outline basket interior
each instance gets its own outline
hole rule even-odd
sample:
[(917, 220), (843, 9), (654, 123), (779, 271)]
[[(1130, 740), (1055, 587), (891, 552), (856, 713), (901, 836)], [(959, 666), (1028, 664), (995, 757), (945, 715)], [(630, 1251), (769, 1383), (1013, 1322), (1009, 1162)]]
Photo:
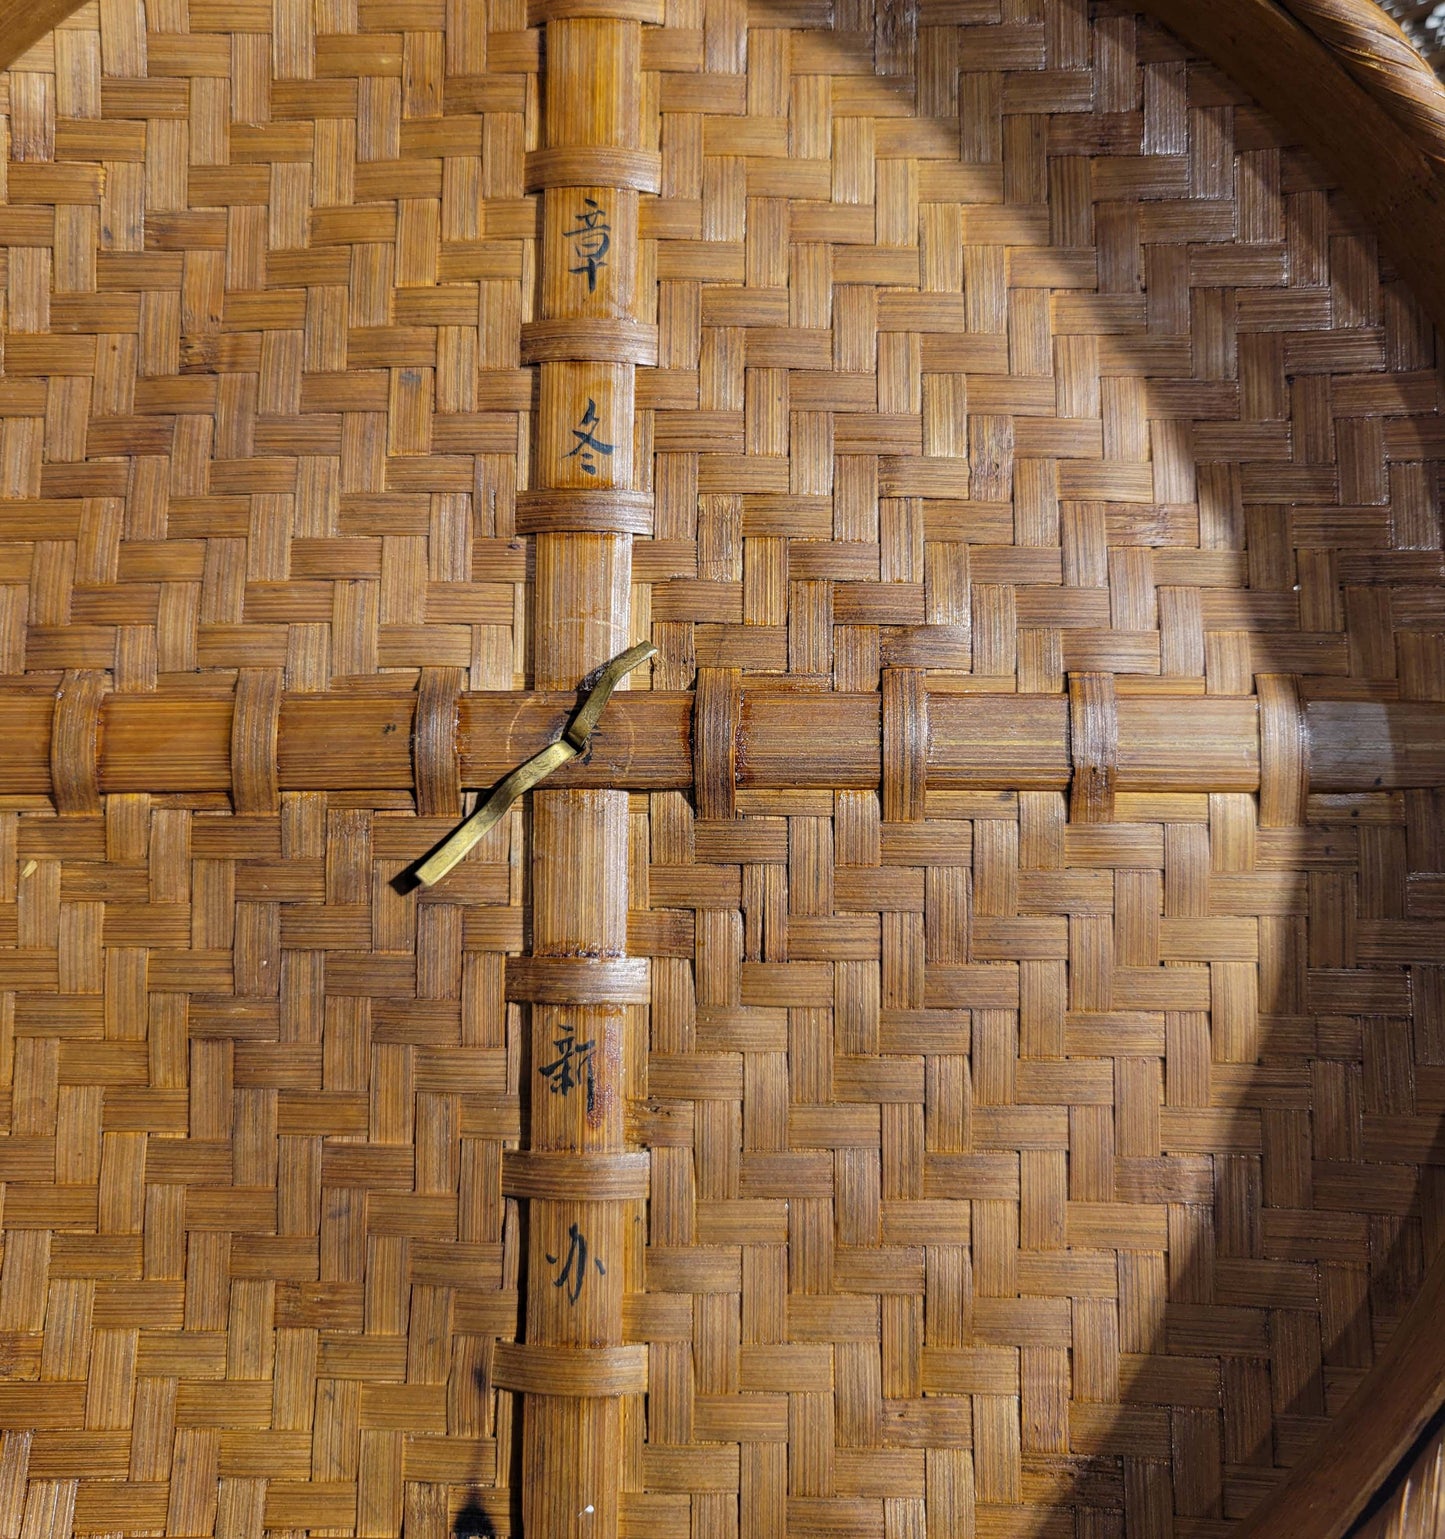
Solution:
[[(735, 823), (699, 819), (682, 791), (632, 797), (632, 950), (653, 959), (653, 1006), (635, 1011), (634, 1134), (652, 1150), (652, 1199), (627, 1261), (629, 1334), (651, 1346), (647, 1411), (628, 1422), (623, 1530), (630, 1537), (1218, 1539), (1306, 1452), (1364, 1375), (1445, 1238), (1445, 808), (1434, 790), (1310, 796), (1301, 828), (1262, 828), (1253, 795), (1121, 793), (1111, 823), (1077, 825), (1058, 791), (930, 792), (920, 822), (884, 825), (875, 792), (743, 790)], [(1060, 694), (1071, 672), (1112, 674), (1120, 697), (1250, 696), (1258, 674), (1295, 674), (1305, 700), (1445, 701), (1437, 353), (1433, 329), (1321, 169), (1218, 73), (1132, 13), (1060, 0), (945, 0), (908, 7), (675, 1), (643, 52), (664, 188), (642, 213), (661, 362), (638, 376), (637, 452), (656, 493), (655, 537), (635, 542), (633, 614), (662, 657), (632, 688), (691, 689), (699, 664), (742, 668), (749, 690), (876, 691), (883, 665), (924, 668), (931, 691)], [(521, 1016), (503, 1001), (503, 957), (524, 944), (527, 826), (517, 812), (435, 893), (402, 897), (389, 884), (447, 826), (383, 792), (286, 792), (279, 815), (234, 813), (225, 794), (111, 794), (97, 816), (12, 797), (0, 817), (0, 1177), (2, 1181), (0, 1530), (6, 1533), (445, 1535), (513, 1532), (517, 1402), (489, 1384), (493, 1343), (516, 1336), (522, 1225), (499, 1171), (523, 1129)], [(42, 685), (98, 669), (114, 691), (228, 694), (241, 668), (278, 671), (289, 691), (411, 689), (426, 669), (462, 669), (472, 690), (527, 686), (528, 549), (513, 531), (535, 397), (518, 336), (533, 307), (537, 213), (522, 176), (537, 125), (538, 41), (518, 0), (100, 0), (40, 43), (6, 77), (4, 372), (0, 392), (0, 675)], [(965, 1005), (930, 998), (930, 969), (966, 980)]]

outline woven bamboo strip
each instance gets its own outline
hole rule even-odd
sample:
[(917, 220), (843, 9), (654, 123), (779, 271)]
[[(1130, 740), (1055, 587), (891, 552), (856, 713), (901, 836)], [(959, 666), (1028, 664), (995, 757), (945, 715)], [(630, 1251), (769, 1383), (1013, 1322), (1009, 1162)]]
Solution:
[[(530, 1149), (557, 1171), (552, 1188), (532, 1191), (523, 1367), (522, 1517), (530, 1539), (615, 1539), (620, 1530), (623, 1445), (640, 1402), (623, 1400), (623, 1385), (596, 1380), (589, 1352), (622, 1349), (624, 1290), (632, 1278), (634, 1195), (581, 1181), (569, 1190), (563, 1172), (572, 1153), (584, 1160), (579, 1177), (611, 1156), (626, 1160), (624, 1114), (637, 992), (613, 980), (628, 942), (628, 795), (624, 789), (541, 789), (532, 798), (532, 1018)], [(529, 161), (529, 175), (543, 190), (539, 320), (524, 343), (539, 361), (540, 391), (533, 475), (548, 515), (534, 522), (533, 671), (538, 690), (572, 688), (629, 644), (632, 520), (598, 518), (600, 500), (619, 492), (627, 508), (639, 501), (633, 460), (635, 361), (656, 351), (637, 344), (639, 187), (656, 181), (630, 173), (641, 152), (641, 23), (625, 14), (546, 14), (543, 150)], [(539, 1353), (536, 1382), (529, 1381), (527, 1353)]]
[[(1288, 16), (1275, 0), (1215, 0), (1207, 7), (1181, 5), (1178, 0), (1137, 1), (1211, 56), (1266, 103), (1293, 122), (1375, 220), (1438, 322), (1445, 317), (1445, 272), (1437, 257), (1433, 233), (1445, 208), (1445, 193), (1427, 158), (1445, 154), (1445, 100), (1441, 88), (1390, 17), (1371, 0), (1290, 0)], [(654, 159), (639, 152), (605, 148), (588, 160), (570, 164), (565, 146), (559, 162), (551, 149), (536, 157), (534, 185), (577, 182), (577, 170), (612, 162), (612, 185), (656, 191)], [(9, 2), (0, 8), (0, 66), (7, 66), (86, 1), (50, 0), (34, 5)], [(534, 23), (554, 17), (660, 19), (654, 0), (569, 2), (556, 7), (534, 7)]]
[[(1445, 277), (1431, 236), (1445, 206), (1440, 180), (1425, 158), (1445, 156), (1445, 93), (1393, 20), (1372, 0), (1288, 0), (1288, 16), (1274, 0), (1215, 0), (1206, 8), (1181, 5), (1178, 0), (1137, 1), (1211, 56), (1259, 97), (1294, 122), (1376, 220), (1438, 322), (1445, 317)], [(569, 164), (565, 146), (560, 161), (551, 149), (534, 158), (534, 185), (567, 185), (578, 180), (577, 170), (612, 164), (612, 188), (657, 190), (654, 160), (642, 152), (603, 148), (589, 160)], [(86, 0), (46, 0), (38, 6), (10, 2), (0, 8), (0, 66), (7, 66)], [(537, 7), (534, 21), (561, 18), (656, 17), (654, 0), (588, 4), (571, 0), (557, 8)]]
[(85, 4), (87, 0), (39, 0), (39, 4), (27, 0), (7, 0), (0, 8), (0, 69), (7, 67)]
[[(1216, 0), (1206, 8), (1182, 6), (1175, 0), (1139, 0), (1140, 4), (1211, 55), (1261, 99), (1291, 119), (1377, 221), (1437, 320), (1445, 316), (1445, 288), (1432, 234), (1445, 206), (1439, 179), (1424, 158), (1445, 155), (1445, 93), (1392, 20), (1373, 0), (1293, 0), (1288, 17), (1274, 0)], [(0, 65), (7, 65), (77, 9), (85, 0), (47, 0), (38, 6), (10, 2), (0, 10)], [(658, 8), (649, 0), (630, 6), (565, 4), (557, 15), (606, 17), (628, 12), (651, 17)], [(649, 162), (632, 184), (656, 190)], [(534, 18), (542, 22), (550, 12), (544, 6)], [(556, 172), (567, 178), (565, 163)]]

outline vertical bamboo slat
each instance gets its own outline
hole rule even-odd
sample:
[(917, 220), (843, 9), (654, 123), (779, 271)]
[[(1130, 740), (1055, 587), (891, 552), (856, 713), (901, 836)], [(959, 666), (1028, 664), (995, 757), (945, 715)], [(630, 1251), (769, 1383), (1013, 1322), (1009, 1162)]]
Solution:
[[(560, 1158), (551, 1190), (531, 1201), (526, 1326), (527, 1348), (574, 1354), (567, 1373), (526, 1397), (522, 1448), (523, 1526), (531, 1539), (612, 1539), (619, 1531), (625, 1402), (595, 1375), (585, 1352), (620, 1348), (630, 1205), (568, 1180), (566, 1155), (621, 1156), (629, 1005), (608, 995), (606, 962), (625, 954), (628, 904), (628, 798), (625, 790), (542, 790), (533, 799), (533, 957), (595, 959), (594, 981), (532, 1004), (530, 1149)], [(534, 503), (547, 511), (537, 523), (533, 636), (534, 678), (538, 689), (569, 689), (629, 644), (632, 533), (638, 509), (637, 485), (633, 456), (635, 362), (616, 324), (635, 321), (638, 195), (624, 180), (641, 145), (641, 22), (630, 17), (558, 15), (554, 6), (545, 28), (544, 148), (533, 164), (544, 186), (540, 322), (534, 330), (540, 367), (540, 405), (533, 466)]]

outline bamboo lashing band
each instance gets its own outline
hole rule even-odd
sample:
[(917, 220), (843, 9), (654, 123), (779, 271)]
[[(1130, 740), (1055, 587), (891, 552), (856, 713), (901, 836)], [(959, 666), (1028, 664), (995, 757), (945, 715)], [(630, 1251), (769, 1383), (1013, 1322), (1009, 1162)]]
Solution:
[(520, 796), (531, 790), (555, 770), (584, 751), (606, 705), (621, 678), (657, 653), (657, 647), (642, 642), (615, 657), (604, 669), (562, 735), (508, 774), (495, 788), (490, 795), (414, 872), (419, 885), (429, 888), (448, 874), (476, 845)]

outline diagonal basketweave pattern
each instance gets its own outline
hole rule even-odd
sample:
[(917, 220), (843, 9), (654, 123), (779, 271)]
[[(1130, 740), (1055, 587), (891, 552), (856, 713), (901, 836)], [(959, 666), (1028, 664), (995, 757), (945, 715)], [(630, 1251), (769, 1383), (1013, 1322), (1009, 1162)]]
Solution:
[[(519, 871), (499, 833), (434, 903), (397, 897), (386, 881), (450, 823), (413, 821), (410, 797), (287, 796), (276, 813), (262, 795), (235, 818), (217, 801), (108, 797), (103, 816), (5, 816), (0, 920), (8, 1126), (0, 1328), (5, 1334), (3, 1522), (11, 1532), (222, 1533), (446, 1534), (455, 1512), (508, 1480), (514, 1397), (485, 1392), (493, 1340), (516, 1335), (518, 1240), (500, 1191), (501, 1150), (520, 1133), (502, 957), (522, 945)], [(304, 689), (413, 686), (422, 668), (438, 683), (511, 688), (526, 555), (509, 522), (529, 386), (517, 348), (537, 218), (522, 194), (523, 145), (538, 56), (520, 5), (446, 8), (110, 7), (84, 10), (8, 75), (7, 335), (3, 391), (3, 670), (55, 682), (61, 670), (108, 669), (116, 689), (230, 690), (238, 668)]]
[[(746, 8), (676, 4), (643, 44), (664, 192), (642, 206), (644, 295), (656, 279), (659, 368), (638, 371), (638, 462), (656, 490), (654, 538), (634, 541), (633, 627), (662, 647), (654, 687), (793, 691), (883, 691), (894, 756), (879, 792), (720, 790), (633, 796), (630, 952), (653, 958), (649, 1035), (636, 1020), (631, 1139), (653, 1149), (646, 1245), (624, 1320), (651, 1363), (646, 1419), (629, 1423), (623, 1527), (628, 1536), (1059, 1536), (1220, 1539), (1344, 1403), (1445, 1237), (1445, 806), (1430, 791), (1309, 798), (1302, 828), (1264, 827), (1248, 794), (1120, 794), (1077, 821), (1059, 792), (926, 790), (907, 747), (928, 691), (1108, 694), (1248, 696), (1260, 675), (1296, 674), (1305, 699), (1445, 700), (1435, 338), (1345, 205), (1229, 84), (1132, 16), (1063, 2)], [(389, 880), (450, 825), (404, 793), (272, 793), (262, 766), (243, 797), (90, 796), (82, 784), (0, 815), (0, 1070), (9, 1091), (0, 1280), (0, 1527), (7, 1533), (442, 1535), (513, 1528), (514, 1397), (489, 1388), (493, 1343), (516, 1336), (522, 1242), (500, 1155), (520, 1137), (524, 1021), (504, 1000), (504, 954), (523, 948), (525, 825), (515, 816), (434, 894), (398, 897)], [(536, 144), (537, 35), (515, 3), (104, 3), (38, 45), (9, 75), (0, 502), (0, 672), (71, 690), (293, 690), (504, 689), (527, 682), (527, 553), (513, 522), (534, 403), (518, 340), (532, 307), (537, 204), (523, 196), (523, 150)]]

